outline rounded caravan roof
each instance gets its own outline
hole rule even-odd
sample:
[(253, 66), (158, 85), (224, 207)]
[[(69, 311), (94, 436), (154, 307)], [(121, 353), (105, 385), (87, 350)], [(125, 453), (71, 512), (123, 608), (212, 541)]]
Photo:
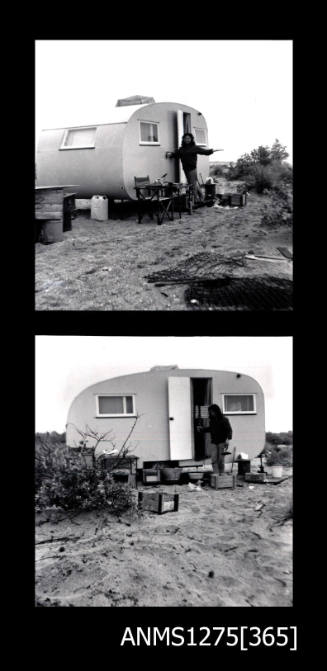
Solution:
[(221, 374), (230, 376), (241, 377), (252, 381), (259, 391), (264, 395), (263, 389), (254, 377), (235, 371), (208, 369), (181, 369), (175, 365), (170, 366), (155, 366), (147, 371), (142, 371), (115, 377), (102, 379), (93, 384), (83, 388), (72, 401), (71, 408), (78, 397), (86, 392), (106, 383), (111, 383), (117, 380), (120, 380), (148, 376), (155, 377), (159, 375), (165, 377), (186, 376), (203, 377), (217, 375)]
[(162, 101), (160, 102), (154, 102), (135, 105), (118, 106), (111, 109), (107, 120), (95, 122), (80, 123), (76, 125), (69, 125), (58, 127), (44, 128), (43, 131), (48, 130), (55, 130), (81, 128), (114, 124), (119, 123), (127, 123), (135, 113), (142, 109), (153, 107), (160, 105), (173, 105), (179, 107), (189, 107), (202, 115), (200, 111), (191, 106), (176, 102), (166, 101)]

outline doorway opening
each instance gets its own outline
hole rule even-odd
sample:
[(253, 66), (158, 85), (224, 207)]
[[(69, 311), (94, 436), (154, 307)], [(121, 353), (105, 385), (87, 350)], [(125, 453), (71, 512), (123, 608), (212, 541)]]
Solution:
[(183, 115), (183, 134), (192, 132), (191, 119), (191, 113), (188, 113), (184, 112)]
[(192, 410), (194, 441), (194, 459), (198, 461), (205, 459), (210, 455), (209, 447), (210, 443), (210, 433), (200, 433), (196, 430), (198, 426), (205, 427), (209, 426), (208, 417), (208, 408), (212, 403), (212, 378), (191, 378), (193, 406)]

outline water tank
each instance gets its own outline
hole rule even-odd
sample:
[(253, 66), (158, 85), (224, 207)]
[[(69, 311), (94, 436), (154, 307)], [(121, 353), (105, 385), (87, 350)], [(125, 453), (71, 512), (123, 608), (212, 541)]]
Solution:
[(99, 195), (94, 195), (91, 199), (91, 219), (100, 221), (104, 221), (108, 220), (108, 200), (107, 196)]

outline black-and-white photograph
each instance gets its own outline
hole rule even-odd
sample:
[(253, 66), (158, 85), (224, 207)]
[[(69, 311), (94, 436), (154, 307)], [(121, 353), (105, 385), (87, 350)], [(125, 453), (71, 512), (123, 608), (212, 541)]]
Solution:
[(36, 339), (35, 456), (36, 510), (35, 583), (37, 607), (291, 607), (293, 602), (292, 520), (293, 516), (292, 337), (200, 337), (74, 336), (37, 335)]
[(35, 43), (36, 82), (35, 113), (35, 307), (37, 311), (292, 311), (293, 246), (292, 71), (292, 40), (137, 40), (39, 40)]

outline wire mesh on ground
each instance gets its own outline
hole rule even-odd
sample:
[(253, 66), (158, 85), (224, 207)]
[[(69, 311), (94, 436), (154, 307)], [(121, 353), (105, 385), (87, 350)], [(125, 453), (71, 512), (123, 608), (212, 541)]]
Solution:
[(184, 295), (187, 306), (194, 310), (212, 309), (223, 310), (267, 311), (280, 310), (292, 310), (292, 280), (265, 276), (253, 278), (225, 278), (194, 283), (185, 290)]
[(201, 279), (217, 279), (229, 273), (238, 267), (245, 267), (244, 254), (236, 255), (232, 257), (226, 257), (217, 253), (202, 252), (193, 255), (182, 261), (176, 266), (157, 271), (146, 276), (148, 282), (156, 283), (159, 282), (182, 282), (186, 283), (190, 280)]

